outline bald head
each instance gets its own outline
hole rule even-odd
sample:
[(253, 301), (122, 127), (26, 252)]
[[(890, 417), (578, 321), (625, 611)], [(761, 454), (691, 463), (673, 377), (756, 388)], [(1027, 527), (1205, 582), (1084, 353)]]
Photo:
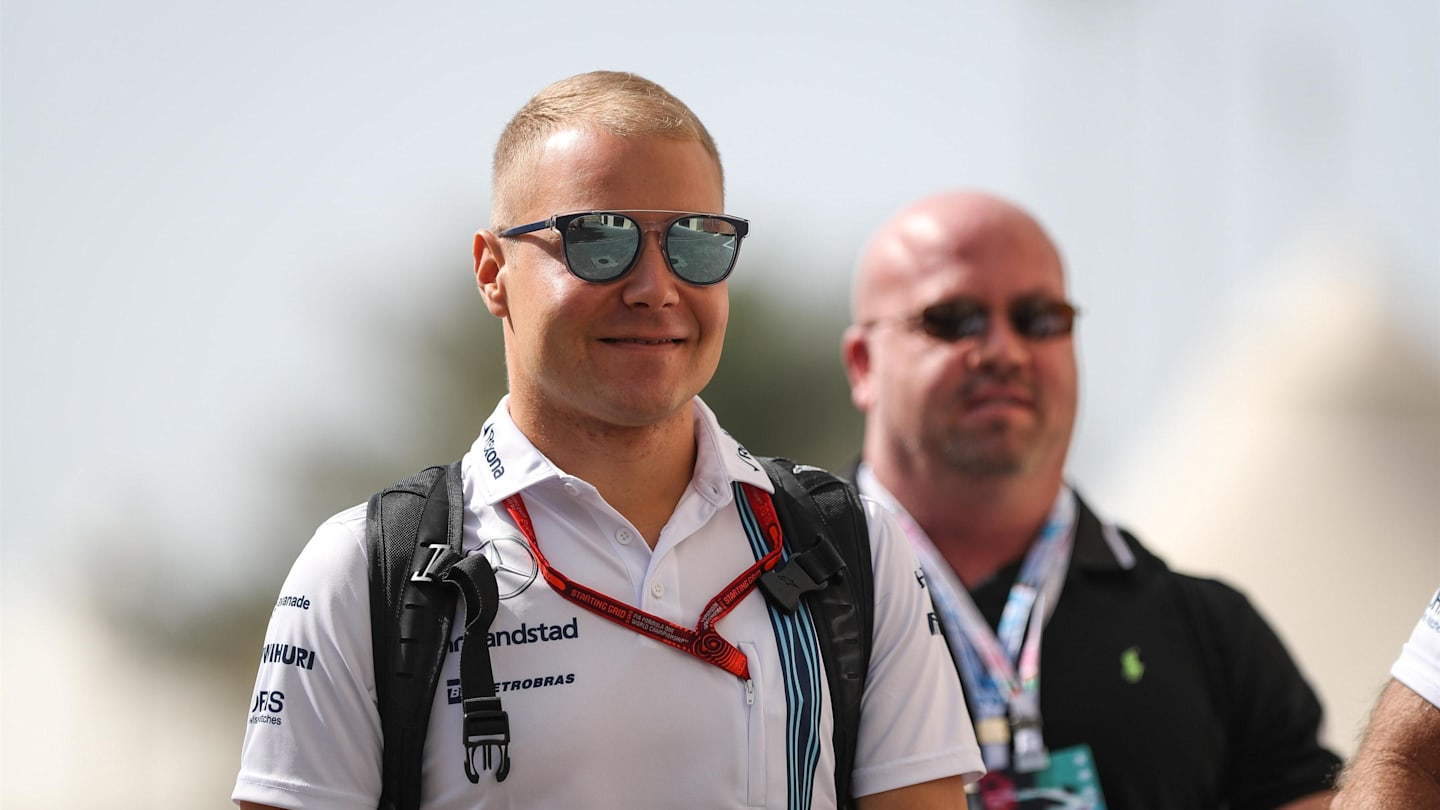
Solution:
[(1038, 502), (1058, 487), (1076, 410), (1077, 374), (1070, 329), (1074, 313), (1067, 300), (1060, 254), (1037, 221), (1014, 204), (985, 193), (962, 191), (929, 196), (903, 209), (877, 231), (862, 254), (853, 291), (854, 322), (841, 342), (854, 405), (866, 414), (864, 456), (881, 481), (913, 495), (932, 486), (940, 503), (946, 488), (983, 480), (1034, 490)]
[(957, 262), (988, 266), (1003, 255), (1021, 253), (1035, 255), (1062, 273), (1060, 255), (1041, 225), (1023, 209), (999, 197), (976, 191), (954, 191), (927, 197), (899, 211), (874, 234), (861, 255), (852, 292), (852, 315), (857, 325), (909, 313), (898, 308), (915, 300), (926, 300), (925, 286), (943, 286), (945, 268)]

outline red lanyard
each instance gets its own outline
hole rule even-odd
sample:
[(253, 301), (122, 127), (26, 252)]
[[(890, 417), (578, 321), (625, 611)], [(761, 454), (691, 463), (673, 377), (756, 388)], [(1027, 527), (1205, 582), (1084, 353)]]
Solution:
[(781, 555), (783, 540), (779, 522), (770, 499), (763, 490), (744, 483), (745, 495), (763, 534), (770, 539), (770, 551), (713, 597), (702, 612), (694, 629), (681, 626), (632, 606), (574, 581), (551, 566), (539, 547), (531, 519), (521, 496), (517, 493), (505, 499), (504, 504), (525, 537), (544, 577), (554, 591), (575, 604), (636, 632), (676, 648), (748, 681), (748, 662), (743, 653), (719, 634), (714, 625), (734, 608), (757, 584), (761, 575), (775, 567)]

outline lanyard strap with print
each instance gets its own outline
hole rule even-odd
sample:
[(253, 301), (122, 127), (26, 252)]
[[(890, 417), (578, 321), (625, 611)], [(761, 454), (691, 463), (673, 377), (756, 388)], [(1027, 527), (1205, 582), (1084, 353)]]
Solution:
[(1016, 770), (1027, 772), (1045, 769), (1049, 761), (1041, 730), (1039, 704), (1039, 666), (1042, 627), (1058, 600), (1073, 544), (1074, 500), (1067, 488), (1061, 490), (1044, 526), (1023, 562), (1017, 581), (1011, 588), (996, 632), (992, 632), (973, 600), (922, 530), (909, 519), (907, 529), (915, 542), (923, 567), (940, 575), (932, 593), (952, 647), (961, 648), (961, 670), (967, 684), (977, 695), (977, 737), (984, 736), (985, 748), (1001, 770), (1008, 766), (1012, 736)]
[(933, 604), (940, 615), (948, 643), (959, 655), (961, 675), (976, 711), (976, 734), (988, 769), (1001, 770), (1009, 767), (1012, 724), (1017, 771), (1035, 771), (1047, 767), (1048, 757), (1041, 734), (1038, 692), (1041, 631), (1060, 594), (1073, 543), (1075, 517), (1074, 498), (1068, 488), (1062, 487), (1045, 524), (1022, 564), (1021, 571), (1007, 599), (996, 634), (991, 629), (966, 589), (923, 530), (873, 476), (868, 480), (892, 509), (915, 548), (930, 587)]
[(762, 490), (747, 484), (744, 488), (746, 498), (771, 546), (767, 553), (713, 597), (705, 607), (693, 629), (679, 625), (576, 582), (551, 566), (539, 547), (531, 518), (521, 496), (517, 493), (505, 499), (504, 504), (526, 539), (544, 577), (554, 591), (568, 600), (600, 616), (638, 633), (676, 648), (745, 680), (749, 679), (747, 658), (740, 650), (720, 635), (714, 626), (755, 588), (762, 574), (774, 568), (781, 556), (783, 540), (779, 522), (770, 497)]

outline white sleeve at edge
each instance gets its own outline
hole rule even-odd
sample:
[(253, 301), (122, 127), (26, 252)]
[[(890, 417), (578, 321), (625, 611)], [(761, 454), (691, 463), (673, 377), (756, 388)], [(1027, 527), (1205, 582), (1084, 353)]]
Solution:
[(238, 778), (231, 798), (296, 810), (373, 810), (379, 800), (381, 767), (379, 718), (375, 703), (365, 536), (365, 507), (361, 505), (338, 515), (321, 526), (299, 556), (284, 583), (267, 628), (255, 687), (249, 698), (248, 718)]
[(1440, 708), (1440, 590), (1438, 588), (1391, 669), (1391, 675), (1434, 705)]

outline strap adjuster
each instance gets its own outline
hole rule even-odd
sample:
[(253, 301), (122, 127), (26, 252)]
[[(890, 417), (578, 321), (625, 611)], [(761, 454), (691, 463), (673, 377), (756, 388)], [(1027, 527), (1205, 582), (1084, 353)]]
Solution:
[(429, 555), (425, 565), (412, 571), (411, 582), (431, 582), (444, 579), (449, 569), (460, 557), (447, 543), (428, 543), (420, 546), (417, 550), (415, 556), (418, 560), (421, 555), (421, 549), (429, 549)]

